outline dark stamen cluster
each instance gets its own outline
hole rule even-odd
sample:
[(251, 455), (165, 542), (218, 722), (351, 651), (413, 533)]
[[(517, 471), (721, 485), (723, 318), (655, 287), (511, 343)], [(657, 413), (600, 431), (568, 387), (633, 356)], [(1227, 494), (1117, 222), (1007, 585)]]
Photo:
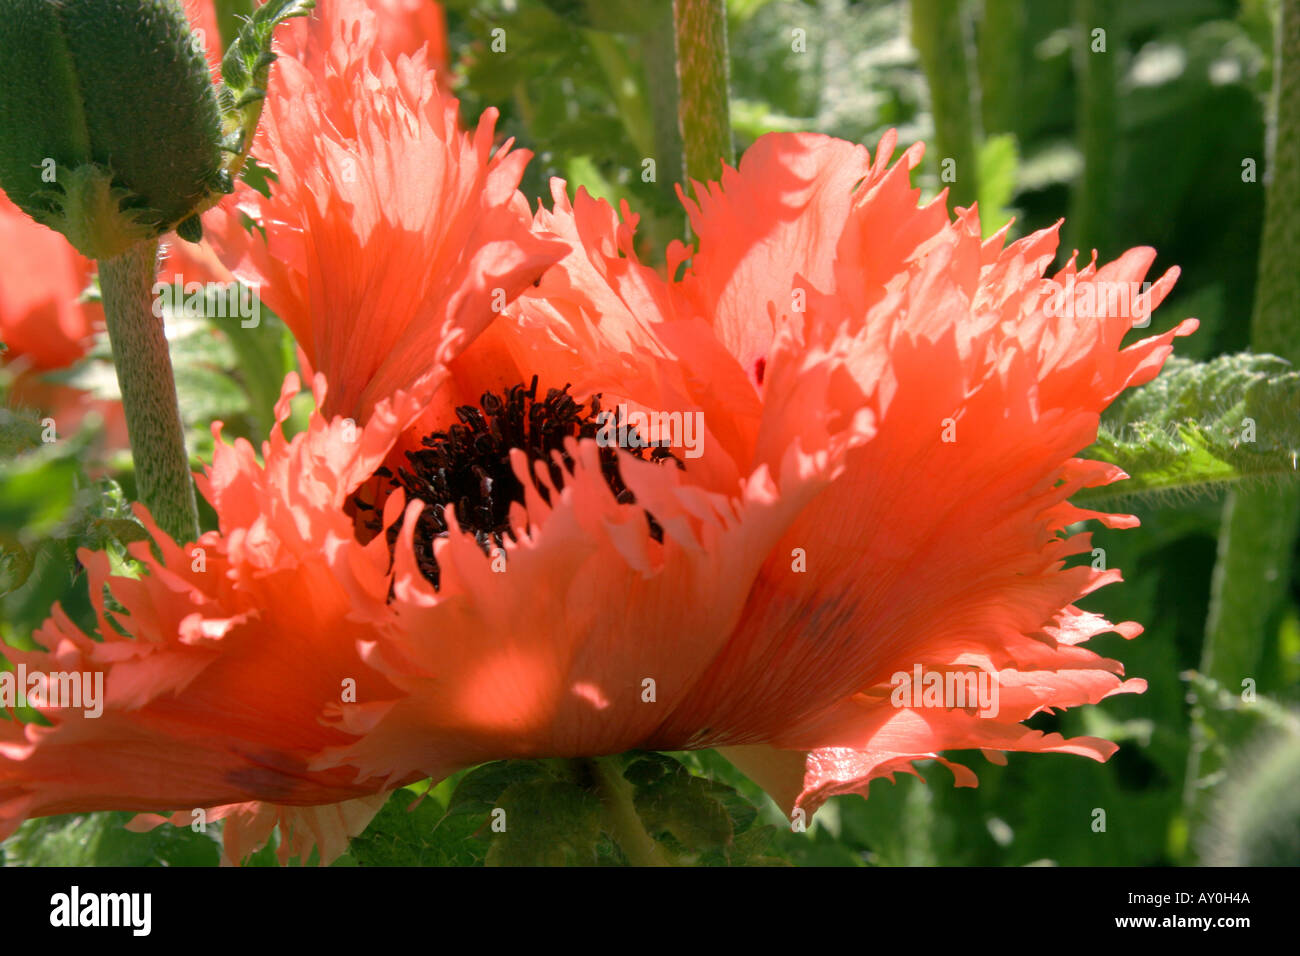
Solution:
[[(460, 528), (473, 533), (486, 554), (501, 546), (510, 533), (509, 512), (512, 502), (524, 502), (524, 489), (510, 465), (510, 449), (523, 449), (531, 463), (543, 461), (557, 490), (563, 488), (567, 470), (574, 466), (564, 447), (565, 438), (595, 438), (602, 427), (600, 395), (592, 396), (589, 409), (568, 394), (569, 387), (548, 390), (544, 399), (537, 400), (538, 378), (534, 376), (529, 386), (515, 385), (501, 396), (486, 391), (479, 406), (466, 405), (455, 409), (460, 423), (422, 438), (422, 448), (407, 452), (408, 466), (399, 468), (396, 477), (385, 468), (376, 474), (428, 505), (419, 517), (414, 537), (416, 559), (423, 576), (438, 588), (441, 576), (434, 555), (434, 541), (448, 532), (445, 508), (453, 504)], [(636, 499), (621, 479), (617, 447), (599, 448), (600, 470), (619, 503), (634, 503)], [(644, 461), (647, 450), (651, 461), (671, 459), (680, 467), (684, 466), (666, 447), (624, 449)], [(381, 524), (371, 508), (357, 501), (358, 506), (373, 513), (367, 525), (378, 533)], [(662, 529), (647, 512), (650, 533), (662, 542)], [(390, 550), (395, 545), (398, 529), (395, 525), (388, 532)], [(538, 493), (549, 504), (550, 492), (539, 484)], [(621, 418), (612, 423), (615, 429), (622, 424)], [(559, 453), (560, 462), (553, 460), (553, 453)]]

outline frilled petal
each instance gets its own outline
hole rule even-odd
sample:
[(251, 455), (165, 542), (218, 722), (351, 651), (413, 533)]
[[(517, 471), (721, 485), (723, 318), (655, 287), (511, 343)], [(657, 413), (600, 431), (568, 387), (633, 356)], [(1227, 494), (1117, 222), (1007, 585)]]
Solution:
[[(618, 504), (604, 480), (593, 440), (568, 446), (574, 464), (557, 491), (544, 468), (530, 473), (524, 453), (513, 453), (515, 472), (528, 490), (511, 515), (516, 538), (495, 554), (485, 554), (473, 536), (463, 533), (452, 514), (450, 533), (435, 549), (442, 576), (437, 592), (421, 576), (412, 556), (412, 532), (421, 502), (409, 505), (396, 547), (392, 599), (386, 602), (371, 588), (369, 602), (380, 637), (364, 650), (366, 661), (405, 693), (398, 701), (340, 710), (341, 725), (359, 739), (331, 754), (320, 766), (343, 762), (369, 775), (402, 777), (415, 771), (438, 778), (457, 768), (501, 757), (570, 756), (683, 746), (687, 741), (663, 735), (662, 727), (672, 719), (696, 675), (718, 653), (738, 619), (758, 562), (799, 508), (825, 483), (823, 477), (795, 450), (779, 490), (771, 475), (759, 474), (731, 501), (690, 486), (676, 469), (628, 459), (621, 466), (638, 504)], [(697, 729), (696, 746), (712, 734), (707, 710), (680, 718)], [(663, 543), (651, 538), (644, 510), (651, 511), (663, 529)]]
[(394, 61), (401, 55), (414, 55), (427, 47), (428, 62), (442, 77), (449, 65), (448, 43), (445, 12), (441, 4), (430, 0), (370, 0), (370, 5), (377, 15), (378, 36), (377, 45), (384, 55)]
[[(311, 762), (321, 750), (351, 742), (352, 736), (323, 719), (331, 706), (394, 697), (398, 690), (362, 661), (358, 645), (372, 625), (354, 619), (351, 592), (341, 583), (353, 566), (386, 567), (387, 552), (358, 543), (341, 503), (383, 460), (400, 430), (413, 419), (422, 403), (403, 393), (379, 405), (365, 429), (315, 416), (309, 430), (287, 441), (279, 431), (263, 446), (261, 465), (248, 442), (216, 443), (215, 460), (200, 486), (220, 515), (221, 529), (182, 547), (155, 532), (160, 561), (145, 542), (131, 547), (146, 573), (137, 579), (110, 574), (107, 555), (82, 551), (103, 640), (89, 638), (59, 609), (34, 638), (46, 650), (5, 652), (29, 673), (76, 673), (102, 684), (101, 713), (52, 706), (40, 708), (50, 726), (0, 721), (0, 835), (8, 835), (23, 817), (92, 810), (172, 811), (188, 826), (194, 808), (210, 812), (238, 803), (267, 805), (240, 811), (239, 823), (228, 831), (240, 849), (227, 854), (236, 859), (265, 835), (257, 822), (274, 819), (298, 821), (293, 852), (304, 857), (316, 838), (326, 861), (343, 848), (342, 823), (361, 819), (352, 809), (339, 818), (301, 813), (296, 808), (356, 800), (410, 781), (360, 781), (354, 768), (312, 769)], [(291, 376), (276, 414), (284, 421), (298, 382)]]
[[(1119, 575), (1067, 560), (1091, 548), (1088, 534), (1068, 535), (1069, 526), (1092, 516), (1116, 527), (1136, 524), (1130, 516), (1096, 515), (1068, 504), (1071, 493), (1124, 478), (1117, 468), (1073, 457), (1094, 440), (1100, 413), (1121, 390), (1151, 380), (1171, 350), (1172, 339), (1196, 328), (1193, 320), (1121, 350), (1120, 341), (1167, 294), (1177, 270), (1143, 287), (1154, 253), (1138, 248), (1105, 268), (1066, 269), (1049, 281), (1043, 275), (1056, 249), (1056, 230), (1045, 230), (1003, 248), (1002, 235), (981, 243), (974, 210), (951, 221), (918, 203), (900, 164), (887, 171), (879, 161), (849, 198), (826, 204), (840, 219), (819, 221), (823, 242), (836, 250), (829, 267), (805, 274), (792, 267), (764, 284), (741, 283), (731, 306), (737, 314), (714, 319), (724, 329), (806, 288), (807, 311), (789, 315), (766, 345), (768, 377), (803, 361), (810, 344), (846, 350), (862, 357), (850, 364), (878, 423), (870, 441), (849, 451), (846, 471), (804, 511), (766, 562), (734, 637), (694, 690), (723, 722), (750, 728), (749, 742), (810, 753), (806, 761), (777, 760), (808, 775), (800, 785), (773, 784), (813, 808), (830, 793), (864, 789), (869, 780), (952, 749), (1069, 751), (1102, 759), (1115, 749), (1107, 742), (1037, 734), (1018, 723), (1040, 710), (1096, 702), (1111, 693), (1143, 689), (1141, 681), (1121, 681), (1122, 667), (1078, 646), (1088, 637), (1111, 628), (1132, 637), (1137, 625), (1112, 626), (1073, 603)], [(995, 716), (895, 705), (890, 701), (891, 677), (918, 666), (937, 673), (961, 667), (984, 672), (1000, 688), (1002, 705)], [(789, 145), (800, 180), (833, 182), (834, 153)], [(770, 267), (763, 239), (734, 268), (743, 276), (752, 261)], [(1104, 308), (1061, 308), (1064, 288), (1081, 301), (1110, 303)], [(782, 402), (788, 392), (768, 385), (765, 405)], [(793, 548), (807, 556), (803, 568), (791, 565)], [(755, 223), (750, 232), (761, 238), (772, 230)], [(750, 361), (746, 348), (732, 347), (739, 361)]]
[[(340, 0), (325, 5), (320, 25), (300, 26), (283, 41), (286, 53), (276, 64), (254, 153), (278, 174), (269, 199), (245, 185), (204, 218), (219, 252), (236, 276), (259, 288), (263, 300), (290, 326), (313, 371), (325, 374), (331, 384), (329, 411), (363, 420), (382, 399), (464, 349), (507, 304), (563, 252), (559, 245), (533, 233), (527, 202), (516, 188), (530, 153), (493, 144), (494, 110), (487, 111), (472, 134), (458, 129), (457, 102), (439, 90), (424, 50), (390, 59), (379, 44), (380, 19), (359, 0)], [(242, 227), (246, 216), (263, 227), (251, 235)]]
[(748, 374), (761, 381), (761, 365), (779, 325), (799, 305), (792, 293), (792, 277), (801, 275), (816, 287), (828, 284), (835, 264), (834, 245), (852, 199), (852, 188), (870, 171), (869, 155), (865, 147), (815, 134), (761, 137), (744, 155), (737, 170), (724, 166), (721, 183), (695, 184), (696, 201), (684, 200), (700, 245), (684, 285), (704, 315), (713, 317), (714, 332)]
[[(222, 820), (222, 865), (236, 865), (263, 847), (277, 828), (281, 835), (276, 857), (283, 866), (293, 859), (306, 864), (315, 848), (321, 862), (333, 861), (344, 853), (351, 838), (362, 833), (390, 796), (387, 791), (333, 804), (314, 806), (283, 806), (255, 801), (212, 808), (201, 817), (206, 824)], [(193, 826), (197, 818), (193, 812), (179, 812), (169, 817), (148, 813), (140, 814), (127, 825), (128, 830), (145, 833), (163, 823), (181, 827)]]

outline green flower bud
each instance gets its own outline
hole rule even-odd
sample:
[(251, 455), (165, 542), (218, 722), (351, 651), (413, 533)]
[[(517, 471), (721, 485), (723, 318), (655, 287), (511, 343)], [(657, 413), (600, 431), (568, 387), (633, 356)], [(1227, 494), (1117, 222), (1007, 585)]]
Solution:
[(0, 0), (0, 185), (16, 205), (37, 220), (63, 233), (81, 253), (96, 260), (120, 255), (135, 242), (156, 238), (208, 206), (230, 188), (221, 145), (224, 125), (207, 63), (179, 0)]

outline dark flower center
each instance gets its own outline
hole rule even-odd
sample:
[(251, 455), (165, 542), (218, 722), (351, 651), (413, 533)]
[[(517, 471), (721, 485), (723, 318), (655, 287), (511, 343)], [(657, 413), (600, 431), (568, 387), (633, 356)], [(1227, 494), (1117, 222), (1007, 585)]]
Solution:
[[(564, 448), (565, 438), (596, 438), (599, 432), (624, 425), (621, 414), (602, 413), (599, 393), (591, 398), (589, 408), (568, 394), (569, 384), (562, 389), (550, 388), (543, 399), (537, 399), (538, 378), (534, 376), (530, 385), (516, 384), (501, 395), (485, 391), (478, 406), (464, 405), (455, 410), (460, 423), (423, 437), (420, 449), (406, 452), (407, 464), (394, 475), (385, 467), (376, 472), (393, 488), (402, 487), (408, 499), (419, 499), (428, 505), (420, 515), (414, 535), (415, 556), (422, 575), (437, 588), (440, 584), (440, 571), (434, 555), (434, 541), (448, 532), (445, 509), (452, 504), (461, 529), (473, 533), (486, 554), (501, 546), (510, 532), (509, 511), (512, 502), (524, 502), (524, 490), (510, 463), (510, 450), (518, 448), (528, 455), (530, 470), (537, 461), (543, 462), (556, 489), (561, 490), (573, 461)], [(636, 501), (620, 475), (617, 446), (605, 445), (598, 450), (603, 477), (619, 503), (630, 504)], [(627, 453), (657, 462), (672, 459), (680, 469), (685, 466), (664, 446), (646, 447), (633, 428), (627, 428)], [(354, 498), (355, 505), (371, 514), (365, 525), (376, 533), (382, 528), (373, 507)], [(662, 527), (646, 512), (651, 536), (662, 542)], [(396, 524), (387, 531), (390, 551), (395, 545), (399, 528)], [(539, 484), (536, 491), (549, 504), (549, 490)]]

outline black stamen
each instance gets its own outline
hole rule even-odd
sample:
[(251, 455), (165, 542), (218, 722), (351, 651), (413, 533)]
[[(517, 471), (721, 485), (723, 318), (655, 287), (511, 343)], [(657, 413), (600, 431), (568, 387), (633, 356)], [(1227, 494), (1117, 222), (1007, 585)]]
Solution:
[[(530, 469), (535, 462), (544, 462), (557, 491), (574, 463), (564, 448), (565, 438), (595, 438), (603, 426), (599, 394), (592, 397), (589, 410), (567, 393), (570, 386), (549, 389), (543, 399), (537, 399), (538, 378), (534, 376), (527, 387), (519, 383), (500, 395), (486, 391), (477, 407), (468, 405), (456, 409), (457, 424), (424, 437), (418, 450), (406, 452), (408, 466), (398, 468), (396, 476), (383, 467), (375, 474), (429, 506), (419, 516), (414, 537), (415, 556), (422, 575), (437, 588), (440, 584), (440, 571), (434, 556), (434, 541), (448, 532), (444, 508), (453, 503), (461, 529), (472, 532), (486, 554), (501, 546), (510, 534), (509, 513), (511, 503), (524, 501), (524, 490), (510, 465), (510, 449), (522, 449), (528, 456)], [(600, 447), (599, 458), (603, 477), (619, 503), (635, 503), (635, 497), (622, 481), (616, 446)], [(651, 446), (649, 460), (659, 462), (672, 459), (680, 469), (685, 466), (667, 447)], [(644, 447), (634, 428), (628, 427), (628, 452), (645, 461)], [(645, 513), (651, 535), (661, 543), (664, 533), (652, 515)], [(399, 524), (387, 530), (390, 550), (395, 546)], [(366, 522), (366, 527), (379, 531), (377, 515)], [(374, 506), (355, 501), (362, 510), (373, 516)], [(538, 494), (549, 504), (550, 492), (538, 485)], [(615, 429), (624, 424), (620, 415), (612, 424)], [(558, 453), (564, 467), (551, 459)]]

